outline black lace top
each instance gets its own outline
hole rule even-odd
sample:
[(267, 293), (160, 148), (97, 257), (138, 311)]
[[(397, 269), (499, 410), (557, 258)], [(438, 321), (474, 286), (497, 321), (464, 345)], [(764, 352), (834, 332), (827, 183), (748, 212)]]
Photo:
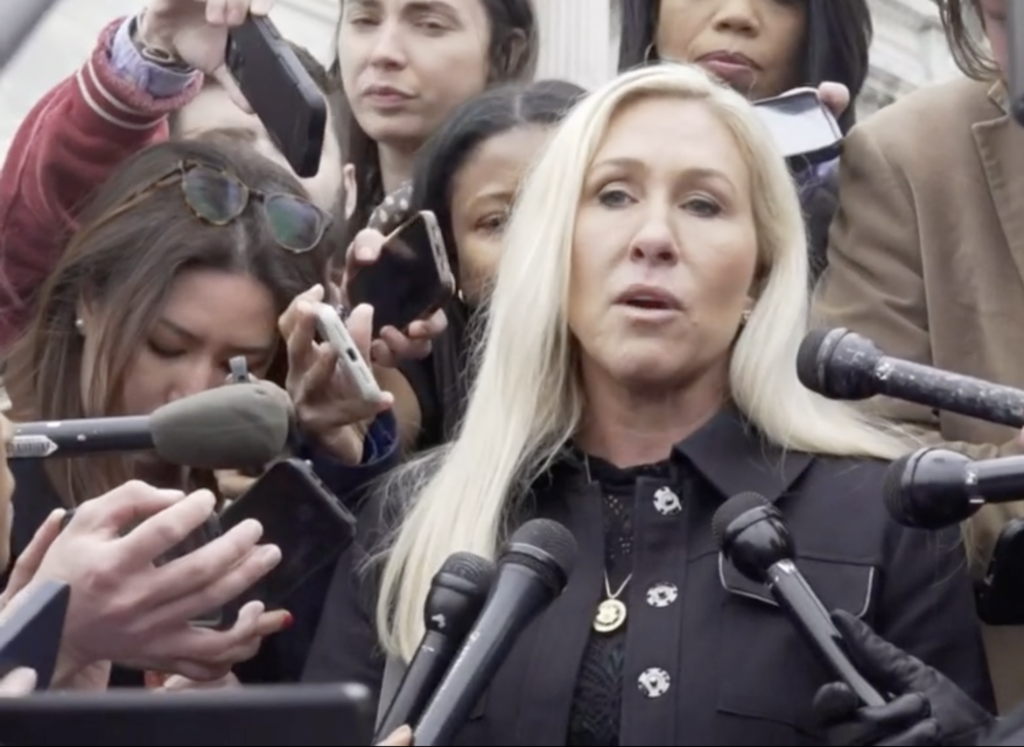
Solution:
[[(629, 618), (627, 613), (626, 624), (613, 633), (603, 634), (592, 631), (580, 669), (569, 722), (568, 745), (586, 747), (610, 747), (619, 745), (619, 737), (626, 636)], [(635, 503), (635, 486), (638, 476), (670, 478), (669, 462), (623, 469), (594, 457), (588, 457), (590, 477), (601, 485), (604, 496), (603, 511), (605, 561), (609, 587), (614, 595), (621, 590), (618, 599), (625, 600), (628, 596), (629, 586), (623, 587), (632, 572), (632, 549), (634, 534), (632, 517)], [(607, 599), (607, 589), (601, 588), (601, 600)]]

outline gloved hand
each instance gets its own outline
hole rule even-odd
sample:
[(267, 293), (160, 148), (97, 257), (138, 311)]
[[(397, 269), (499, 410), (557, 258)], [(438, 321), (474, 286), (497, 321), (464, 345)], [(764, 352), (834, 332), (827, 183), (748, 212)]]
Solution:
[(994, 718), (943, 675), (877, 636), (867, 625), (846, 612), (836, 612), (831, 616), (844, 641), (850, 660), (866, 679), (881, 692), (892, 694), (896, 698), (884, 706), (875, 708), (863, 707), (861, 702), (845, 683), (832, 683), (819, 690), (814, 701), (814, 713), (826, 734), (828, 744), (834, 747), (858, 747), (868, 745), (882, 745), (892, 747), (911, 747), (941, 745), (945, 747), (972, 746), (986, 729), (993, 724)]

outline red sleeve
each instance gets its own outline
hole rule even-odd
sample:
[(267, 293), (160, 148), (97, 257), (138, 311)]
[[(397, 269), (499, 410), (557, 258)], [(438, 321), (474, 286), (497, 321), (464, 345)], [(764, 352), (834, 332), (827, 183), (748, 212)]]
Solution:
[(66, 241), (76, 228), (76, 211), (122, 162), (146, 147), (167, 138), (166, 114), (182, 107), (195, 96), (201, 85), (200, 77), (179, 97), (155, 99), (117, 75), (110, 62), (111, 45), (121, 19), (106, 27), (93, 54), (81, 69), (44, 96), (33, 108), (16, 133), (0, 173), (0, 282), (0, 350), (12, 342), (25, 326), (32, 315), (33, 294), (57, 264)]

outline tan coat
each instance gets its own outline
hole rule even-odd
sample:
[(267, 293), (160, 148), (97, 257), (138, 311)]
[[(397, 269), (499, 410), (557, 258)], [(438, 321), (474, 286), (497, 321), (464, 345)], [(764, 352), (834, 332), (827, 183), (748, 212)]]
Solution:
[[(847, 327), (876, 341), (885, 353), (1024, 389), (1024, 129), (1008, 118), (1002, 86), (962, 79), (912, 93), (855, 128), (847, 140), (840, 172), (839, 211), (830, 235), (829, 269), (816, 291), (815, 308), (819, 323)], [(893, 402), (884, 403), (886, 415), (925, 426), (939, 439), (980, 458), (1021, 452), (1016, 430)], [(1024, 627), (985, 630), (991, 668), (1001, 711), (1024, 700)], [(1024, 503), (986, 509), (972, 520), (968, 535), (979, 552), (977, 571), (985, 568), (999, 531), (1009, 518), (1024, 515)]]

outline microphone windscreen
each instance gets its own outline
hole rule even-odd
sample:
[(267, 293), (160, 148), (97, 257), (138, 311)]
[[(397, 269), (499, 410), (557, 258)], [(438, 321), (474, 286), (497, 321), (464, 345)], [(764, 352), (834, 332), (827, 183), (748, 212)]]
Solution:
[(796, 363), (798, 379), (805, 388), (822, 394), (824, 387), (823, 377), (818, 365), (819, 354), (829, 332), (828, 330), (815, 330), (808, 333), (804, 338), (799, 348)]
[(464, 580), (481, 589), (488, 589), (493, 580), (495, 568), (494, 564), (481, 556), (468, 552), (458, 552), (449, 556), (441, 567), (439, 574), (449, 574)]
[(766, 507), (772, 505), (761, 495), (754, 492), (742, 492), (728, 499), (715, 513), (712, 520), (712, 530), (716, 543), (720, 548), (724, 549), (726, 531), (730, 524), (749, 510)]
[(287, 446), (290, 426), (290, 410), (286, 399), (275, 393), (272, 388), (257, 384), (230, 384), (187, 397), (160, 407), (149, 417), (155, 450), (161, 458), (172, 464), (210, 470), (251, 468), (264, 465), (280, 455)]
[(531, 567), (543, 578), (546, 585), (556, 593), (561, 593), (574, 568), (578, 551), (578, 545), (572, 533), (560, 523), (546, 519), (534, 519), (521, 526), (510, 538), (507, 551), (499, 560), (499, 565), (512, 564), (519, 564)]

